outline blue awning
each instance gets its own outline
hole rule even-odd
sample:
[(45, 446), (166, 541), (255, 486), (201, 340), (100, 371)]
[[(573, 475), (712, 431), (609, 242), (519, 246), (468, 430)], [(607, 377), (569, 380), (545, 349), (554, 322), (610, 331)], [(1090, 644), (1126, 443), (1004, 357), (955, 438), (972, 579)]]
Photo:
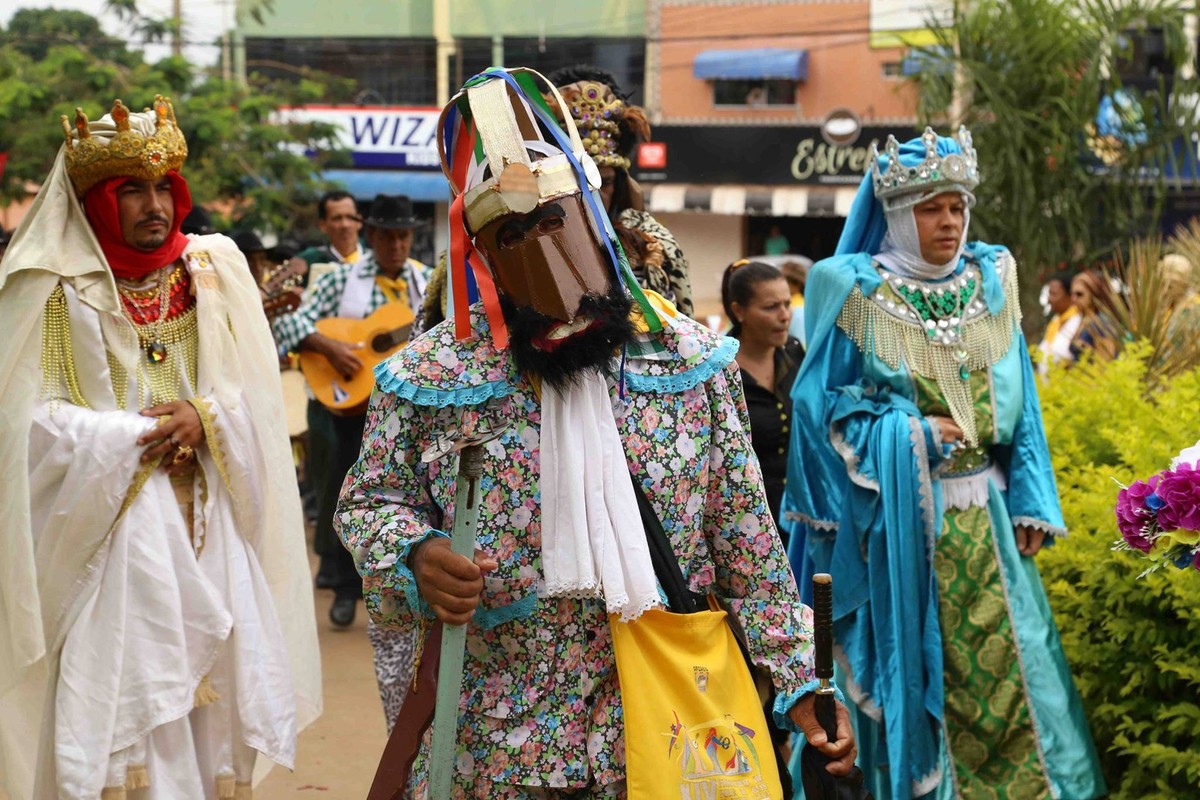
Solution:
[(385, 170), (334, 169), (322, 173), (323, 179), (342, 183), (349, 193), (360, 199), (370, 199), (380, 194), (405, 195), (414, 201), (427, 202), (450, 202), (450, 193), (447, 181), (441, 171)]
[(693, 66), (693, 76), (700, 79), (787, 79), (799, 81), (806, 81), (808, 69), (808, 54), (806, 50), (775, 48), (736, 50), (711, 50), (702, 52), (696, 56)]

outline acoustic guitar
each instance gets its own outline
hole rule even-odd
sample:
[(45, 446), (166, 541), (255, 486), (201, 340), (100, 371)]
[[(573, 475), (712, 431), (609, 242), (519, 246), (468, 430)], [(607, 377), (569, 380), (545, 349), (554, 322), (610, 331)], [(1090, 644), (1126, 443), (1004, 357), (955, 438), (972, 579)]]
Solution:
[(355, 354), (364, 366), (348, 380), (334, 369), (326, 357), (311, 350), (302, 350), (299, 354), (301, 370), (317, 400), (335, 415), (352, 416), (364, 412), (374, 385), (373, 367), (403, 347), (409, 341), (414, 321), (413, 313), (406, 302), (391, 302), (380, 307), (366, 318), (356, 319), (330, 317), (316, 321), (317, 331), (333, 339), (356, 347)]

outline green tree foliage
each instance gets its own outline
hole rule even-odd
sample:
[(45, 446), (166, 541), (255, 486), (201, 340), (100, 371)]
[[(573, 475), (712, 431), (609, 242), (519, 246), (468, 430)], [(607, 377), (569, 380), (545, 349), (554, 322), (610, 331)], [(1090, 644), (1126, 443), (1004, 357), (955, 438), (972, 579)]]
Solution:
[(1046, 426), (1069, 536), (1036, 557), (1101, 757), (1112, 800), (1200, 797), (1200, 664), (1196, 657), (1200, 633), (1200, 573), (1169, 566), (1139, 580), (1147, 562), (1131, 553), (1110, 551), (1118, 536), (1113, 510), (1119, 485), (1166, 470), (1172, 457), (1200, 436), (1200, 370), (1182, 373), (1147, 392), (1151, 345), (1138, 341), (1111, 363), (1088, 362), (1065, 370), (1054, 370), (1041, 392)]
[(226, 81), (176, 56), (148, 64), (139, 53), (101, 33), (96, 20), (81, 12), (19, 11), (0, 37), (0, 151), (10, 154), (0, 187), (0, 201), (25, 196), (27, 183), (38, 184), (48, 172), (63, 141), (59, 115), (72, 116), (79, 105), (92, 120), (107, 112), (118, 97), (134, 110), (148, 107), (157, 93), (173, 97), (179, 122), (189, 143), (189, 157), (184, 169), (196, 203), (215, 208), (234, 225), (281, 233), (312, 224), (314, 198), (329, 186), (318, 177), (321, 169), (349, 164), (349, 155), (341, 148), (331, 125), (288, 123), (276, 114), (281, 107), (348, 99), (352, 87), (345, 81), (319, 73), (304, 72), (297, 80), (284, 83), (252, 74), (247, 85)]
[[(951, 25), (937, 30), (938, 45), (920, 50), (919, 108), (922, 118), (943, 126), (949, 119), (956, 94), (962, 99), (962, 121), (971, 129), (980, 155), (982, 178), (972, 224), (978, 237), (1010, 246), (1022, 266), (1024, 308), (1033, 311), (1042, 279), (1059, 265), (1090, 264), (1106, 258), (1126, 240), (1157, 229), (1169, 183), (1162, 166), (1176, 155), (1174, 145), (1200, 131), (1196, 113), (1179, 99), (1195, 95), (1195, 81), (1184, 81), (1178, 71), (1186, 56), (1182, 2), (1169, 0), (957, 0)], [(1134, 45), (1130, 32), (1163, 29), (1168, 61), (1175, 65), (1173, 74), (1160, 76), (1156, 86), (1122, 87), (1119, 74)], [(1096, 127), (1103, 97), (1116, 97), (1116, 133)], [(1028, 320), (1040, 320), (1041, 314), (1026, 314)]]

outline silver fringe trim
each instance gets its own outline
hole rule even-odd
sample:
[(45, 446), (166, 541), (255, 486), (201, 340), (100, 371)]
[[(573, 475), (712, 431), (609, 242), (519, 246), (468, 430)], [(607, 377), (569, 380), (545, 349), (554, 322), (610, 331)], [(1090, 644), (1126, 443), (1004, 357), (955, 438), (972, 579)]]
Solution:
[[(1043, 746), (1042, 733), (1033, 704), (1022, 647), (1012, 609), (1011, 589), (1008, 576), (1001, 554), (994, 520), (990, 520), (992, 537), (993, 552), (1005, 600), (1005, 609), (1009, 620), (1011, 633), (1022, 681), (1022, 686), (1033, 732), (1035, 747), (1044, 778), (1051, 795), (1056, 800), (1060, 797), (1051, 779)], [(1054, 624), (1052, 619), (1049, 624)]]
[[(919, 319), (900, 318), (896, 312), (886, 309), (884, 289), (868, 299), (857, 285), (850, 292), (837, 319), (837, 324), (864, 354), (877, 356), (892, 369), (899, 369), (902, 363), (918, 375), (935, 380), (946, 399), (953, 418), (964, 433), (964, 439), (970, 447), (980, 446), (974, 411), (974, 398), (970, 382), (961, 378), (960, 367), (965, 366), (971, 372), (987, 369), (1006, 354), (1012, 345), (1021, 320), (1015, 261), (1005, 252), (998, 257), (996, 266), (1004, 287), (1005, 303), (999, 314), (983, 313), (961, 322), (961, 344), (946, 344), (936, 341), (927, 334)], [(954, 353), (959, 348), (965, 349), (966, 361), (960, 362)]]
[(817, 519), (798, 511), (786, 511), (783, 516), (785, 521), (801, 523), (813, 530), (829, 532), (835, 532), (839, 529), (836, 521)]
[(909, 417), (910, 438), (919, 472), (917, 489), (918, 499), (925, 528), (928, 561), (932, 566), (940, 521), (935, 515), (934, 508), (933, 490), (924, 430), (919, 418)]
[(1026, 526), (1036, 530), (1042, 531), (1056, 538), (1066, 538), (1068, 535), (1068, 530), (1064, 527), (1055, 526), (1043, 520), (1027, 516), (1017, 516), (1012, 518), (1012, 522), (1014, 526)]

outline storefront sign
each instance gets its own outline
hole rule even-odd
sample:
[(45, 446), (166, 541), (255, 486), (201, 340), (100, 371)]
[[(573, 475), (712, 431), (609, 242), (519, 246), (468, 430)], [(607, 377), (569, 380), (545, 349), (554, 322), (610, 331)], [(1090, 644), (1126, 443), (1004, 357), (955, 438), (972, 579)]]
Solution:
[(441, 169), (436, 142), (436, 128), (440, 110), (432, 108), (388, 107), (305, 106), (281, 109), (280, 115), (298, 122), (319, 122), (333, 125), (338, 128), (343, 145), (352, 152), (355, 166), (418, 169)]
[(648, 182), (767, 184), (856, 184), (861, 180), (870, 162), (872, 144), (882, 150), (889, 133), (903, 141), (917, 135), (912, 129), (867, 126), (859, 128), (856, 136), (850, 136), (844, 120), (840, 119), (836, 137), (816, 126), (797, 127), (701, 126), (656, 126), (653, 130), (654, 140), (665, 144), (671, 155), (669, 166), (658, 168), (643, 165), (640, 160), (634, 170), (637, 180)]

